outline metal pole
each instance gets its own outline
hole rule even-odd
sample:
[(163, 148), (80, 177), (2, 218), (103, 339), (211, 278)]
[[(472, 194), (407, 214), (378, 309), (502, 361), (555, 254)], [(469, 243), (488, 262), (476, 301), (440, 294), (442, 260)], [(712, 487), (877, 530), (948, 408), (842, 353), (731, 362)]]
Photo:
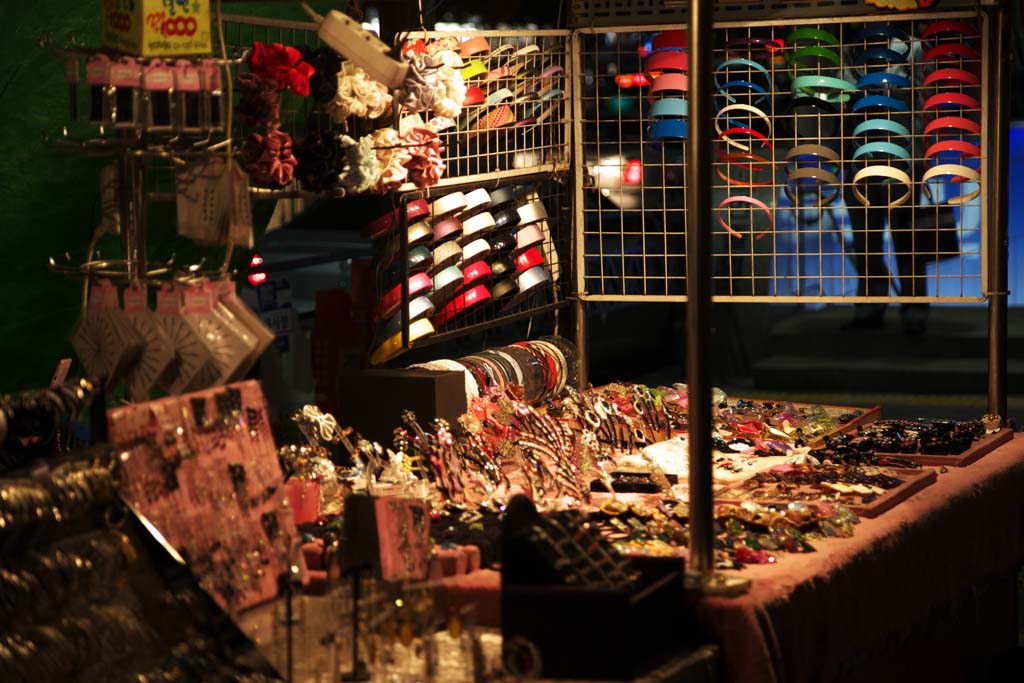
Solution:
[(690, 570), (704, 580), (710, 578), (714, 568), (712, 473), (710, 346), (711, 322), (711, 270), (712, 176), (711, 147), (713, 131), (711, 114), (712, 84), (711, 46), (712, 36), (712, 0), (691, 0), (689, 11), (689, 138), (686, 144), (687, 182), (686, 196), (687, 376), (688, 395)]
[(577, 389), (582, 390), (586, 388), (589, 382), (588, 371), (589, 366), (588, 359), (587, 324), (587, 318), (586, 303), (578, 297), (574, 301), (574, 334), (578, 357), (578, 380)]
[(120, 205), (122, 254), (126, 261), (129, 280), (136, 281), (145, 271), (146, 264), (145, 227), (145, 184), (144, 161), (135, 156), (131, 151), (127, 151), (121, 158), (119, 165)]
[(1010, 29), (1005, 3), (1001, 3), (992, 16), (994, 26), (995, 42), (990, 53), (990, 92), (994, 93), (993, 104), (990, 108), (989, 186), (990, 190), (988, 246), (988, 291), (989, 333), (988, 396), (989, 412), (999, 415), (1004, 424), (1007, 418), (1007, 360), (1006, 355), (1007, 333), (1008, 267), (1008, 163), (1010, 99), (1008, 69), (1013, 54), (1009, 36)]

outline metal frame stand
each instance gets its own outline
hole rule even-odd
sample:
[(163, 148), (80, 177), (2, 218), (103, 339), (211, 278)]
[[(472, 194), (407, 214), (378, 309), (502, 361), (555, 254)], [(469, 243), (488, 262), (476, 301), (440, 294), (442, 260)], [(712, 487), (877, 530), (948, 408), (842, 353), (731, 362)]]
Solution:
[(991, 139), (989, 167), (990, 187), (988, 249), (988, 333), (989, 341), (988, 378), (988, 412), (999, 415), (1004, 426), (1007, 419), (1007, 358), (1008, 244), (1008, 163), (1010, 98), (1008, 72), (1008, 61), (1014, 53), (1010, 47), (1010, 27), (1007, 15), (1006, 2), (1002, 2), (990, 16), (995, 43), (992, 54), (999, 56), (989, 62), (991, 91), (994, 95), (989, 101), (994, 103), (989, 112), (989, 124)]

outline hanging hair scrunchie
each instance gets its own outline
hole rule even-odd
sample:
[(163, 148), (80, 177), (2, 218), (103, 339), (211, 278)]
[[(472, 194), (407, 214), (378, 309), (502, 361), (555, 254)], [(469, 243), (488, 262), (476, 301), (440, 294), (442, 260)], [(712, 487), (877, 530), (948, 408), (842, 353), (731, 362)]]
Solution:
[(373, 119), (379, 118), (391, 109), (392, 103), (392, 96), (385, 85), (372, 79), (364, 70), (348, 62), (343, 62), (340, 70), (337, 75), (337, 88), (333, 98), (326, 106), (334, 122), (341, 123), (350, 116)]
[(338, 72), (342, 69), (342, 57), (328, 47), (321, 47), (314, 50), (302, 45), (300, 49), (305, 61), (315, 69), (315, 73), (309, 77), (310, 95), (318, 104), (326, 104), (333, 99), (337, 91)]
[(381, 194), (396, 189), (402, 185), (410, 173), (404, 165), (413, 158), (397, 131), (392, 128), (381, 128), (372, 132), (372, 140), (380, 171), (374, 188)]
[(411, 53), (407, 56), (410, 68), (405, 80), (399, 88), (397, 96), (406, 113), (417, 113), (431, 111), (438, 116), (450, 118), (457, 118), (461, 112), (466, 90), (461, 74), (452, 64), (456, 63), (452, 58), (458, 59), (458, 55), (448, 50), (433, 53)]
[(338, 136), (330, 132), (321, 133), (311, 132), (296, 148), (297, 165), (295, 174), (303, 188), (313, 192), (323, 192), (332, 190), (339, 184), (338, 170), (342, 162), (342, 144)]
[(275, 79), (279, 90), (289, 89), (298, 96), (310, 96), (310, 78), (315, 72), (315, 68), (304, 60), (299, 50), (293, 47), (275, 43), (270, 44), (256, 41), (253, 45), (249, 66), (251, 72), (261, 78)]
[(348, 192), (355, 193), (365, 192), (373, 187), (380, 173), (380, 168), (375, 150), (372, 136), (368, 135), (364, 136), (357, 141), (350, 137), (343, 135), (340, 139), (343, 154), (341, 171), (338, 178), (341, 184)]
[(278, 93), (276, 80), (263, 78), (251, 73), (239, 73), (237, 77), (237, 85), (241, 95), (239, 103), (235, 108), (235, 113), (244, 124), (251, 126), (264, 126), (268, 128), (277, 127), (280, 123), (280, 97)]
[(264, 136), (254, 132), (247, 138), (240, 151), (240, 157), (246, 165), (246, 170), (254, 184), (264, 186), (283, 186), (292, 180), (297, 161), (292, 152), (292, 140), (289, 134), (272, 127)]
[(412, 128), (405, 133), (402, 139), (407, 146), (412, 159), (406, 161), (405, 166), (408, 170), (409, 180), (415, 184), (417, 188), (422, 189), (436, 185), (442, 176), (446, 167), (445, 161), (440, 157), (442, 149), (438, 133), (426, 128)]

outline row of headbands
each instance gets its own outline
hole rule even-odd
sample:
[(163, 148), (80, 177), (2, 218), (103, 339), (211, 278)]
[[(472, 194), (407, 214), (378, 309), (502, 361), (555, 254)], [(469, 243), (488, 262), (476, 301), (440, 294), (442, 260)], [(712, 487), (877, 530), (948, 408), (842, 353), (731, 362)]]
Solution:
[(655, 120), (648, 130), (649, 139), (656, 141), (685, 140), (688, 136), (688, 106), (685, 96), (688, 91), (688, 77), (687, 32), (682, 29), (657, 33), (653, 38), (645, 68), (646, 81), (650, 83), (648, 94), (651, 115)]

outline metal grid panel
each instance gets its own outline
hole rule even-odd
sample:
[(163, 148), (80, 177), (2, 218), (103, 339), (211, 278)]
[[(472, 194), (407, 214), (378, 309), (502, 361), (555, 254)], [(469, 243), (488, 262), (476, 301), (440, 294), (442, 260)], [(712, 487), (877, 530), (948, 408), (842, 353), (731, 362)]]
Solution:
[[(713, 262), (716, 300), (805, 301), (977, 301), (985, 290), (986, 201), (986, 156), (964, 160), (928, 153), (936, 142), (962, 139), (987, 150), (986, 41), (979, 37), (968, 41), (981, 55), (938, 63), (923, 57), (935, 43), (963, 42), (962, 37), (918, 40), (925, 27), (941, 18), (963, 18), (985, 35), (982, 18), (973, 13), (883, 17), (874, 22), (798, 20), (783, 28), (771, 22), (716, 24), (716, 111), (741, 104), (717, 118), (718, 129), (752, 129), (756, 133), (733, 133), (730, 141), (716, 140), (713, 185), (715, 207)], [(653, 87), (642, 83), (646, 60), (637, 50), (662, 26), (609, 30), (582, 30), (574, 36), (578, 95), (575, 99), (578, 221), (577, 287), (585, 299), (685, 299), (685, 140), (651, 141)], [(883, 70), (911, 75), (912, 86), (881, 91), (854, 88), (831, 109), (817, 98), (795, 101), (806, 92), (793, 84), (798, 76), (842, 78), (856, 82), (867, 73)], [(909, 35), (909, 55), (899, 63), (864, 64), (865, 54), (893, 58), (883, 50), (901, 47), (861, 29), (880, 26), (900, 28)], [(945, 176), (926, 183), (932, 197), (922, 194), (924, 173), (937, 164), (961, 163), (980, 172), (981, 184), (939, 183)], [(891, 207), (907, 187), (872, 175), (853, 180), (867, 165), (896, 167), (913, 177), (913, 189), (902, 208)], [(823, 29), (834, 35), (837, 45), (806, 39), (768, 51), (760, 40), (785, 40), (794, 27)], [(978, 86), (947, 79), (923, 84), (936, 65), (977, 73)], [(923, 110), (923, 106), (936, 93), (971, 96), (981, 105)], [(980, 126), (980, 136), (944, 126), (925, 133), (927, 124), (941, 117), (965, 118)], [(811, 143), (832, 149), (836, 163), (805, 155), (786, 160), (790, 149)], [(868, 95), (892, 96), (906, 112), (857, 104)], [(945, 203), (962, 191), (979, 193), (963, 206)], [(823, 183), (821, 169), (834, 174), (839, 183)], [(907, 152), (907, 160), (894, 157), (892, 144)], [(903, 272), (901, 283), (890, 279), (889, 272)], [(792, 176), (797, 169), (812, 176), (801, 180)], [(741, 46), (751, 38), (758, 39), (755, 48)], [(754, 153), (765, 162), (742, 157)]]
[[(684, 22), (688, 20), (688, 0), (573, 0), (570, 6), (571, 25), (577, 27), (616, 26), (649, 24), (657, 22)], [(715, 14), (720, 20), (763, 19), (768, 11), (775, 21), (786, 18), (833, 16), (877, 15), (881, 10), (860, 0), (715, 0)], [(945, 0), (942, 4), (944, 9), (957, 8), (975, 8), (979, 0)]]
[[(549, 217), (538, 224), (544, 236), (543, 242), (537, 246), (543, 258), (543, 268), (551, 279), (525, 295), (515, 295), (499, 301), (491, 300), (462, 312), (442, 323), (434, 316), (435, 333), (408, 345), (408, 348), (419, 348), (560, 308), (567, 303), (568, 291), (573, 281), (572, 264), (571, 204), (567, 184), (551, 178), (517, 183), (516, 206), (522, 206), (536, 200), (541, 200)], [(382, 267), (377, 270), (377, 287), (379, 296), (395, 286), (394, 276)], [(410, 193), (404, 198), (409, 200), (424, 196), (431, 202), (447, 192), (433, 190), (429, 193)], [(434, 301), (439, 314), (446, 303), (464, 292), (464, 287), (447, 293), (445, 299)], [(491, 292), (501, 278), (492, 277), (480, 282)], [(500, 255), (488, 254), (482, 258), (491, 266)], [(518, 251), (503, 255), (515, 262)], [(457, 265), (460, 269), (469, 266), (470, 262), (460, 261)], [(401, 235), (397, 231), (388, 238), (398, 241)], [(518, 273), (512, 272), (508, 277), (516, 280)], [(492, 189), (496, 186), (491, 184), (477, 186)], [(383, 250), (398, 246), (383, 244)], [(462, 189), (468, 191), (473, 187), (467, 186)]]
[[(564, 171), (569, 168), (569, 79), (566, 75), (569, 31), (530, 31), (416, 32), (405, 36), (408, 40), (454, 37), (462, 41), (471, 38), (486, 38), (488, 51), (464, 59), (465, 63), (478, 59), (490, 73), (471, 78), (466, 87), (479, 87), (485, 95), (494, 95), (506, 87), (513, 96), (494, 104), (483, 103), (464, 107), (456, 125), (440, 133), (444, 149), (443, 158), (448, 165), (438, 187)], [(542, 77), (545, 71), (561, 66), (562, 72)], [(406, 192), (415, 189), (410, 183), (399, 189)], [(503, 125), (491, 127), (491, 122), (504, 121)]]

